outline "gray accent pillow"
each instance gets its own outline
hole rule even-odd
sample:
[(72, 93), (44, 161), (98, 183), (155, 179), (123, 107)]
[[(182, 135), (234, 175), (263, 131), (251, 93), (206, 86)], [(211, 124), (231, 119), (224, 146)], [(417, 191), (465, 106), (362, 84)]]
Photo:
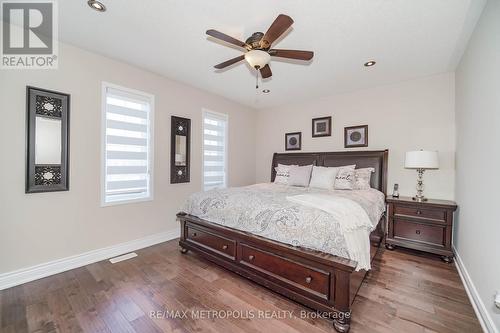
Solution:
[(371, 177), (372, 173), (376, 170), (373, 168), (361, 168), (355, 170), (355, 178), (354, 189), (357, 190), (361, 190), (370, 189), (371, 187), (370, 183), (371, 181)]
[(308, 187), (311, 176), (313, 165), (308, 165), (306, 166), (294, 166), (290, 168), (289, 172), (288, 185), (293, 186)]

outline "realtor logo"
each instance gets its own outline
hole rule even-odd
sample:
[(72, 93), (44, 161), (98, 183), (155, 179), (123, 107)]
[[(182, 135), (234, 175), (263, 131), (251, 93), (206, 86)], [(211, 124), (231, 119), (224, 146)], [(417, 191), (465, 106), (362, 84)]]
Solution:
[(5, 69), (48, 69), (57, 68), (57, 15), (56, 4), (54, 0), (47, 0), (43, 1), (2, 1), (1, 5), (2, 29), (2, 50), (1, 55), (2, 59), (0, 68)]

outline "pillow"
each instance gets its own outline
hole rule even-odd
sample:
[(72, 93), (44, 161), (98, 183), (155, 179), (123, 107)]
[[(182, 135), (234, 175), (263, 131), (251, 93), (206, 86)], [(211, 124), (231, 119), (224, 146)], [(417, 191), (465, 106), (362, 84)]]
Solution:
[(311, 179), (309, 186), (315, 188), (319, 188), (323, 189), (332, 190), (334, 187), (335, 182), (335, 178), (340, 168), (338, 167), (327, 167), (313, 166)]
[(298, 166), (296, 165), (288, 165), (278, 164), (277, 168), (276, 166), (275, 168), (276, 172), (276, 176), (274, 182), (274, 183), (279, 184), (286, 185), (288, 184), (289, 174), (290, 168), (293, 166)]
[(351, 190), (354, 188), (355, 176), (354, 165), (350, 166), (348, 166), (340, 168), (336, 176), (335, 181), (334, 189), (339, 190)]
[(361, 190), (370, 189), (371, 187), (370, 182), (372, 173), (376, 170), (373, 168), (361, 168), (355, 170), (355, 176), (354, 189), (357, 190)]
[(295, 186), (308, 187), (311, 175), (311, 170), (312, 172), (313, 165), (308, 165), (306, 166), (292, 166), (289, 171), (288, 185), (293, 186)]

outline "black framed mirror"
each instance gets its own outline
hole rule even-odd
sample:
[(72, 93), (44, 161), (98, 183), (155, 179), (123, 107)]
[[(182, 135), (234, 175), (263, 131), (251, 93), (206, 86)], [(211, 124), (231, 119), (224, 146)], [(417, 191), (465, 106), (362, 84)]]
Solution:
[(27, 106), (26, 153), (26, 193), (33, 193), (59, 191), (69, 191), (69, 117), (70, 95), (58, 92), (27, 86), (26, 92)]
[(171, 116), (171, 164), (170, 168), (171, 172), (171, 183), (181, 183), (190, 182), (190, 130), (191, 120), (186, 118)]

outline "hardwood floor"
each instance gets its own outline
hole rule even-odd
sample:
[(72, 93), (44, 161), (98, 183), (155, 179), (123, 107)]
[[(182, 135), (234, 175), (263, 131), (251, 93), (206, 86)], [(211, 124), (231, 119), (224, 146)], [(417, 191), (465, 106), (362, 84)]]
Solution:
[[(314, 317), (314, 312), (252, 283), (210, 263), (191, 253), (181, 255), (176, 240), (138, 251), (138, 257), (115, 264), (104, 261), (12, 288), (0, 292), (0, 332), (222, 332), (334, 332), (331, 321)], [(351, 332), (468, 332), (482, 332), (454, 265), (445, 264), (437, 257), (401, 249), (394, 251), (381, 249), (354, 302)], [(213, 318), (215, 314), (231, 316), (225, 319)], [(201, 317), (197, 319), (191, 317), (191, 313)]]

